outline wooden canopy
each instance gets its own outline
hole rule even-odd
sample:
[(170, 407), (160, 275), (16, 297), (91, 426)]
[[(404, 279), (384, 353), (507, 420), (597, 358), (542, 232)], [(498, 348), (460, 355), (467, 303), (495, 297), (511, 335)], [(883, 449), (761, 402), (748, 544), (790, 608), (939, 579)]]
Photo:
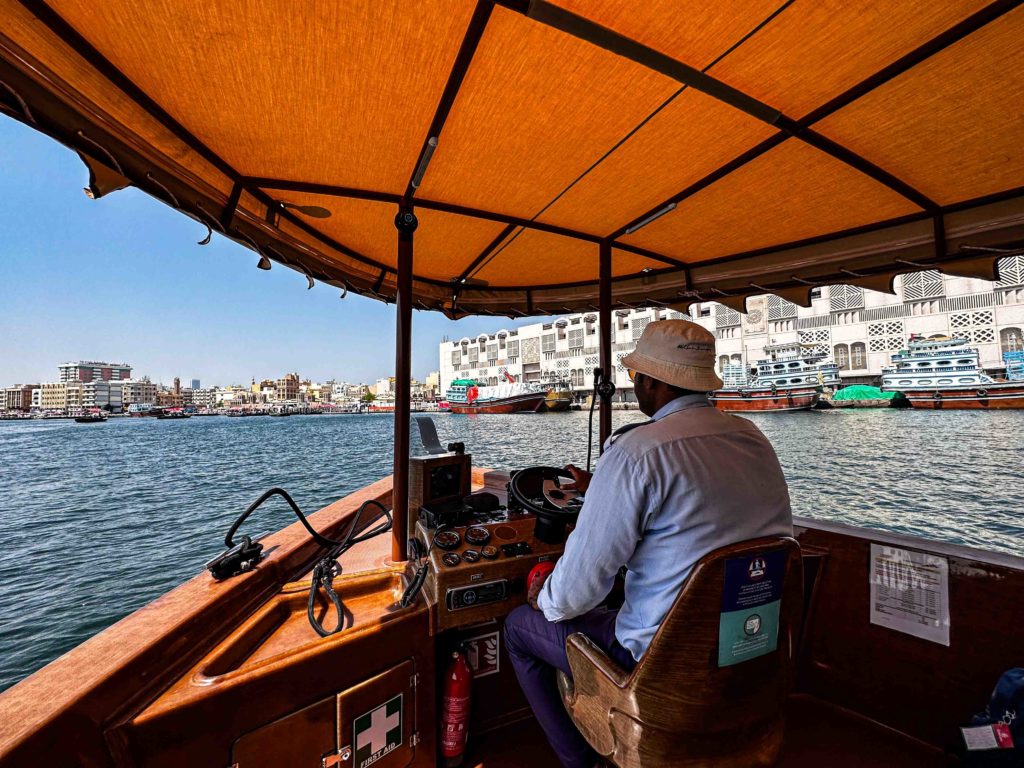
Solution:
[(997, 256), (1024, 243), (1024, 11), (1019, 2), (970, 0), (646, 0), (345, 0), (211, 0), (198, 5), (169, 0), (0, 0), (0, 110), (74, 147), (90, 166), (94, 196), (131, 183), (267, 257), (342, 288), (392, 301), (397, 289), (396, 211), (410, 205), (418, 216), (412, 286), (414, 306), (448, 312), (519, 315), (596, 309), (601, 244), (611, 252), (612, 300), (616, 306), (717, 300), (742, 310), (745, 295), (772, 292), (805, 305), (814, 284), (852, 283), (886, 291), (896, 273), (928, 268), (992, 279)]

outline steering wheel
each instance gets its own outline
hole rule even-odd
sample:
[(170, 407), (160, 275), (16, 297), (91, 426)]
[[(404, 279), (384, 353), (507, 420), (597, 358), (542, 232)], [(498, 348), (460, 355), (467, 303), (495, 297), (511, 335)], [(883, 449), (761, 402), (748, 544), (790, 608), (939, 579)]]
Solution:
[(583, 503), (583, 496), (579, 491), (564, 487), (573, 481), (572, 477), (565, 469), (547, 466), (530, 466), (512, 473), (508, 488), (511, 496), (525, 509), (536, 515), (535, 536), (541, 541), (553, 544), (563, 543), (566, 536), (566, 526), (576, 520)]

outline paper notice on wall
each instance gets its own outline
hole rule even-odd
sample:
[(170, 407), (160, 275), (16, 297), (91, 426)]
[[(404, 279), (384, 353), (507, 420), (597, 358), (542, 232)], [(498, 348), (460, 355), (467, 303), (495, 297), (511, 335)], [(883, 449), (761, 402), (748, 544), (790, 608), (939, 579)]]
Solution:
[(872, 543), (869, 579), (870, 583), (870, 622), (943, 645), (949, 646), (949, 561), (944, 557)]

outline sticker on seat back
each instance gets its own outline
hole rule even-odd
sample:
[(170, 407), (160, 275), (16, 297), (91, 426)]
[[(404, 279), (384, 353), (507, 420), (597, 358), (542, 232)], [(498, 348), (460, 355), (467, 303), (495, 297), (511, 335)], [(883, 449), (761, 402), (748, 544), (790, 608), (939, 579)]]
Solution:
[(777, 650), (779, 617), (786, 557), (784, 549), (750, 556), (726, 559), (719, 632), (718, 667), (725, 667), (765, 655)]

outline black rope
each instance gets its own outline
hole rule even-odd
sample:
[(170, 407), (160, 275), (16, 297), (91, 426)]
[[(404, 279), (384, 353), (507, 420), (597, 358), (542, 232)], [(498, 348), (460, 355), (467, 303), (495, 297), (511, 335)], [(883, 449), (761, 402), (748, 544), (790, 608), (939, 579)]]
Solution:
[[(225, 536), (228, 551), (207, 564), (216, 579), (223, 579), (251, 569), (260, 561), (262, 545), (254, 542), (249, 536), (241, 536), (242, 543), (235, 545), (234, 537), (242, 523), (271, 496), (281, 496), (289, 505), (297, 518), (310, 535), (326, 552), (313, 567), (306, 614), (313, 628), (322, 638), (344, 629), (346, 611), (333, 585), (333, 580), (343, 572), (338, 560), (350, 547), (391, 530), (393, 523), (391, 511), (378, 501), (373, 499), (364, 501), (352, 518), (343, 538), (339, 541), (326, 537), (314, 529), (296, 503), (285, 490), (275, 487), (265, 492), (236, 519)], [(322, 587), (339, 617), (335, 629), (327, 630), (315, 614), (316, 595)], [(363, 523), (363, 513), (370, 506), (380, 509), (378, 513)], [(384, 522), (374, 526), (383, 517)]]
[[(314, 565), (307, 605), (307, 617), (314, 630), (322, 637), (326, 637), (343, 629), (345, 622), (345, 611), (339, 596), (333, 587), (333, 580), (342, 573), (342, 566), (337, 560), (351, 547), (392, 529), (392, 521), (391, 511), (375, 500), (371, 499), (364, 502), (353, 517), (352, 521), (343, 539), (339, 542), (334, 542), (327, 553)], [(315, 614), (316, 596), (321, 586), (338, 615), (337, 625), (331, 630), (326, 629)], [(360, 527), (359, 523), (367, 506), (377, 506), (381, 511)], [(363, 533), (381, 517), (385, 517), (386, 521)]]

